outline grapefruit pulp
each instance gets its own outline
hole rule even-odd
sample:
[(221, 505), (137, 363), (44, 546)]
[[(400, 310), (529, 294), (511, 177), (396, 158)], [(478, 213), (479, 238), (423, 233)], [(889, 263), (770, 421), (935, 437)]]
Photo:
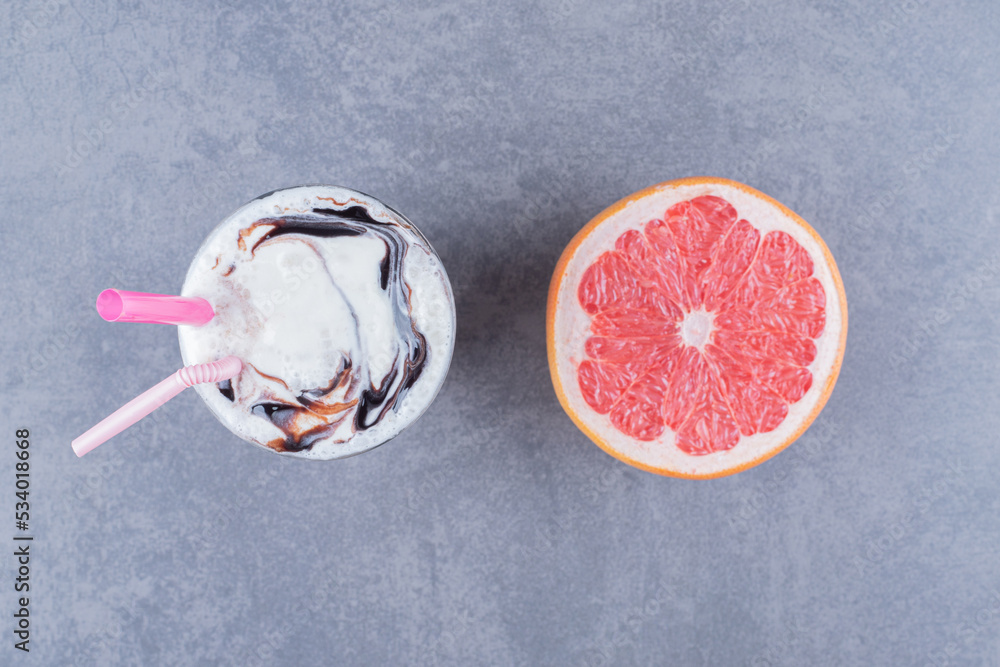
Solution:
[(548, 359), (556, 394), (571, 419), (601, 448), (624, 462), (655, 473), (686, 478), (712, 478), (736, 473), (766, 460), (788, 446), (808, 428), (827, 401), (839, 372), (846, 340), (847, 310), (843, 285), (831, 253), (817, 233), (793, 211), (749, 186), (718, 178), (689, 178), (658, 184), (618, 202), (595, 217), (570, 242), (556, 266), (549, 293), (547, 316)]

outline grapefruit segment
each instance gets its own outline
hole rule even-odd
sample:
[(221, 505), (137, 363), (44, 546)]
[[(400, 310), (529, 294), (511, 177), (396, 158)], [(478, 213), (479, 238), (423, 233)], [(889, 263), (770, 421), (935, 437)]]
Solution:
[(587, 225), (569, 245), (558, 263), (550, 291), (546, 328), (550, 366), (559, 401), (579, 427), (607, 452), (637, 467), (667, 475), (702, 478), (732, 474), (773, 456), (800, 435), (824, 406), (838, 374), (846, 338), (846, 300), (834, 260), (816, 232), (787, 208), (753, 189), (731, 181), (705, 178), (680, 180), (652, 187), (607, 209)]
[(688, 303), (693, 306), (702, 303), (702, 275), (710, 267), (718, 244), (736, 222), (736, 211), (728, 202), (720, 198), (711, 196), (705, 196), (678, 203), (666, 211), (665, 223), (675, 241), (687, 270), (684, 281), (688, 296)]
[(748, 436), (760, 432), (768, 432), (773, 430), (787, 417), (788, 405), (784, 399), (756, 378), (752, 370), (747, 366), (737, 362), (718, 348), (711, 347), (709, 351), (709, 361), (718, 378), (720, 386), (733, 416), (742, 435)]
[(676, 435), (676, 446), (684, 453), (695, 456), (701, 456), (730, 449), (738, 443), (740, 434), (737, 424), (717, 385), (713, 382), (711, 387), (706, 387), (700, 394), (695, 408), (679, 428)]
[(588, 359), (580, 363), (578, 375), (579, 385), (583, 396), (586, 401), (593, 409), (602, 414), (608, 412), (637, 374), (627, 367), (615, 364), (596, 362)]
[(676, 431), (691, 415), (704, 399), (702, 394), (707, 392), (710, 373), (703, 357), (692, 346), (685, 346), (675, 355), (676, 361), (669, 370), (669, 374), (666, 379), (667, 390), (663, 398), (662, 413), (665, 423)]
[(721, 328), (714, 333), (715, 345), (723, 351), (741, 352), (754, 359), (773, 358), (803, 367), (810, 365), (816, 357), (816, 347), (813, 339), (777, 332), (743, 331), (734, 331)]
[(761, 283), (767, 291), (776, 291), (782, 287), (812, 275), (813, 271), (813, 262), (804, 248), (789, 234), (785, 232), (769, 232), (762, 243), (760, 260), (756, 264), (757, 274)]
[(681, 340), (678, 335), (661, 338), (639, 338), (629, 339), (605, 337), (591, 337), (587, 339), (585, 349), (588, 357), (600, 361), (626, 365), (637, 369), (636, 375), (653, 365), (658, 365), (666, 361), (670, 352), (681, 344)]
[(594, 317), (591, 331), (598, 336), (631, 338), (638, 337), (667, 337), (677, 334), (678, 325), (676, 320), (661, 317), (655, 312), (648, 310), (625, 308), (619, 308), (602, 312)]
[(800, 367), (787, 365), (772, 361), (766, 361), (755, 369), (755, 374), (761, 381), (763, 385), (769, 388), (790, 404), (797, 402), (806, 394), (812, 383), (812, 374), (806, 369)]
[(643, 375), (629, 387), (611, 409), (610, 414), (611, 423), (621, 432), (640, 441), (650, 441), (660, 435), (664, 429), (662, 410), (663, 397), (666, 390), (664, 381), (665, 373), (658, 369)]
[(595, 314), (611, 309), (619, 310), (626, 309), (648, 312), (651, 317), (662, 317), (674, 321), (680, 314), (680, 310), (664, 293), (640, 278), (622, 255), (617, 252), (609, 252), (604, 254), (589, 268), (580, 284), (578, 295), (581, 304), (588, 313)]
[(779, 332), (815, 338), (821, 335), (825, 326), (825, 292), (818, 280), (811, 278), (793, 283), (761, 301), (752, 311), (756, 317), (756, 322), (760, 329), (771, 332)]
[(641, 266), (650, 280), (659, 286), (667, 295), (673, 295), (675, 303), (686, 308), (692, 307), (689, 295), (687, 269), (686, 264), (682, 259), (676, 242), (665, 222), (657, 219), (646, 225), (643, 238), (646, 242), (644, 248), (632, 244), (628, 244), (629, 256), (633, 265)]
[(728, 202), (720, 198), (711, 196), (702, 196), (678, 203), (667, 210), (664, 220), (678, 247), (694, 277), (709, 265), (716, 245), (735, 223), (737, 218), (736, 211)]
[(621, 306), (626, 305), (637, 297), (638, 285), (633, 271), (618, 253), (609, 252), (602, 255), (587, 270), (580, 284), (578, 295), (580, 303), (588, 313), (593, 314), (612, 306)]
[(703, 282), (704, 304), (707, 310), (717, 310), (724, 300), (744, 278), (756, 255), (760, 239), (760, 233), (745, 220), (740, 220), (732, 229), (719, 249), (716, 260), (707, 271)]

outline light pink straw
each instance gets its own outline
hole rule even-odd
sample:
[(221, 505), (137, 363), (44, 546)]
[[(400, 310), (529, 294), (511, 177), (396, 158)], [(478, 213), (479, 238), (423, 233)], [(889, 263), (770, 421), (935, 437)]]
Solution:
[(105, 320), (113, 322), (126, 322), (172, 324), (177, 325), (182, 324), (200, 326), (210, 321), (214, 316), (214, 310), (208, 301), (199, 297), (185, 297), (106, 289), (99, 296), (96, 303), (97, 311)]
[(237, 357), (229, 356), (218, 361), (190, 366), (181, 369), (134, 399), (100, 422), (85, 433), (72, 441), (72, 447), (77, 456), (81, 457), (143, 418), (178, 394), (186, 388), (195, 384), (220, 381), (230, 379), (239, 374), (242, 368), (242, 363)]

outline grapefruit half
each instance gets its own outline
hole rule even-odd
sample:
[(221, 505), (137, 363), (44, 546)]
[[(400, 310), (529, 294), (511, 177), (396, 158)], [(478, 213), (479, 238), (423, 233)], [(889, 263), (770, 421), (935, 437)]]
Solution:
[(549, 291), (547, 313), (548, 360), (555, 390), (564, 409), (580, 429), (609, 454), (635, 467), (663, 475), (700, 479), (731, 475), (763, 462), (788, 446), (808, 428), (825, 404), (836, 382), (846, 344), (847, 312), (845, 292), (834, 259), (820, 236), (792, 210), (749, 186), (724, 179), (701, 177), (664, 182), (625, 198), (600, 213), (574, 237), (558, 261)]

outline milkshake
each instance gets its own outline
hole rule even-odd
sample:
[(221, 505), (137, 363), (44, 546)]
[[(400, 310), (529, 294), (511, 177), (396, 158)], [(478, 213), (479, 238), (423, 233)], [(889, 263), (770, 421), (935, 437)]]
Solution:
[(270, 192), (239, 208), (206, 238), (190, 267), (181, 294), (209, 300), (216, 316), (202, 327), (178, 326), (181, 353), (186, 366), (234, 355), (243, 361), (243, 369), (233, 380), (195, 387), (217, 418), (237, 436), (281, 454), (312, 459), (336, 459), (364, 452), (396, 436), (427, 409), (445, 379), (455, 343), (455, 303), (445, 269), (427, 240), (405, 217), (366, 194), (335, 186), (303, 186)]

